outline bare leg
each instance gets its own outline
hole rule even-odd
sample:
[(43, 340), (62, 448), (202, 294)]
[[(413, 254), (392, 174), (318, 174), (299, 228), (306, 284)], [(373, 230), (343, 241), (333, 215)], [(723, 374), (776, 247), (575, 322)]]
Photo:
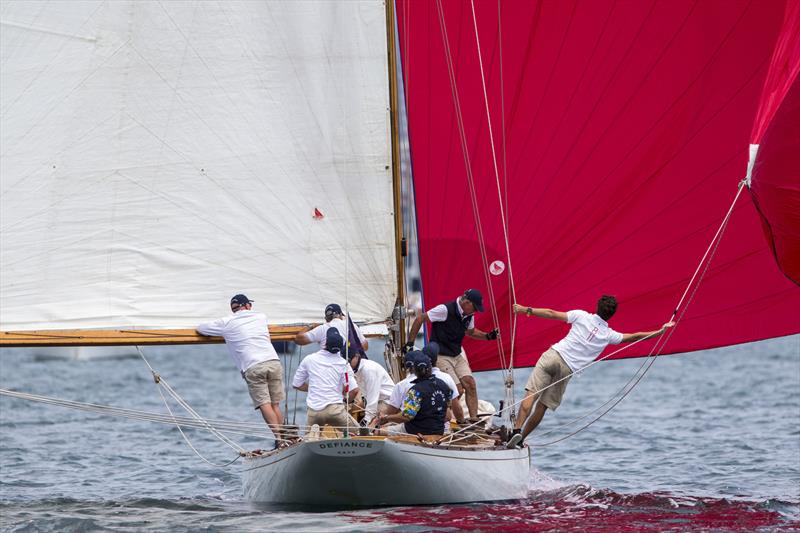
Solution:
[(464, 418), (463, 408), (461, 406), (460, 399), (464, 392), (464, 388), (458, 383), (457, 387), (459, 394), (459, 398), (451, 402), (451, 408), (454, 416), (457, 422), (463, 422)]
[(273, 404), (265, 403), (258, 406), (265, 421), (272, 431), (276, 439), (281, 439), (282, 437), (281, 427), (282, 421), (282, 415), (278, 404)]
[(478, 403), (477, 388), (475, 380), (471, 375), (461, 377), (461, 383), (465, 391), (467, 407), (468, 409), (470, 418), (473, 419), (477, 418), (478, 408)]
[(526, 422), (524, 428), (522, 432), (522, 441), (524, 442), (525, 438), (538, 426), (542, 419), (547, 409), (547, 406), (540, 402), (536, 402), (534, 408), (533, 413), (530, 417)]
[(515, 421), (514, 429), (519, 429), (523, 426), (529, 415), (534, 402), (536, 398), (536, 395), (526, 389), (526, 395), (520, 404), (520, 408)]

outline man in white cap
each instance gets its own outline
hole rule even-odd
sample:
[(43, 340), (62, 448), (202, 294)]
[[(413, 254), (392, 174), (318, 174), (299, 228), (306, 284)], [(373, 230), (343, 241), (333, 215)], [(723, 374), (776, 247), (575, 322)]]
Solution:
[[(474, 313), (483, 311), (482, 295), (477, 289), (467, 289), (463, 295), (452, 301), (438, 305), (428, 311), (417, 316), (411, 328), (408, 339), (407, 349), (413, 349), (414, 341), (424, 321), (431, 321), (431, 331), (430, 340), (437, 342), (440, 348), (437, 366), (452, 377), (458, 387), (460, 393), (464, 393), (471, 422), (477, 422), (478, 401), (477, 388), (465, 353), (462, 348), (462, 341), (465, 336), (480, 340), (496, 340), (500, 332), (496, 328), (489, 332), (484, 332), (475, 328)], [(457, 421), (463, 423), (463, 418)]]
[(263, 418), (277, 439), (281, 439), (281, 426), (284, 420), (279, 405), (285, 396), (283, 381), (283, 369), (276, 351), (271, 343), (266, 315), (252, 310), (252, 301), (243, 294), (237, 294), (231, 298), (230, 305), (233, 315), (198, 325), (196, 330), (199, 334), (207, 336), (220, 336), (224, 338), (229, 353), (247, 384), (249, 393), (255, 408), (261, 412)]

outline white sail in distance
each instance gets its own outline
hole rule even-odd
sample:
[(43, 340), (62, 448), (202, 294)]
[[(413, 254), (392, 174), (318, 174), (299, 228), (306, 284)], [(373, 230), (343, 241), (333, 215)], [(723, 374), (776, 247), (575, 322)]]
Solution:
[(354, 320), (380, 320), (389, 315), (396, 296), (385, 7), (381, 1), (337, 2), (2, 2), (0, 21), (0, 330), (99, 328), (183, 328), (228, 312), (227, 301), (234, 293), (245, 292), (274, 324), (320, 322), (324, 304), (346, 300)]

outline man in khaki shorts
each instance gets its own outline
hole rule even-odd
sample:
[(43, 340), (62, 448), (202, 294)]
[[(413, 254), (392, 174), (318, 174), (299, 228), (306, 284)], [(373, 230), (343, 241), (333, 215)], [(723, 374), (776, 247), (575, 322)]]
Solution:
[[(612, 296), (603, 295), (598, 301), (596, 313), (592, 314), (581, 310), (573, 310), (566, 312), (555, 311), (551, 309), (524, 307), (514, 303), (514, 313), (564, 321), (572, 325), (567, 336), (543, 353), (526, 383), (526, 395), (521, 404), (519, 415), (516, 421), (515, 433), (507, 444), (510, 449), (518, 445), (539, 425), (548, 407), (555, 411), (560, 404), (568, 382), (572, 374), (594, 361), (607, 345), (631, 342), (661, 335), (669, 328), (675, 326), (673, 322), (665, 323), (660, 330), (625, 334), (617, 332), (610, 328), (607, 322), (617, 310), (617, 300)], [(533, 413), (528, 419), (533, 406)]]
[[(476, 384), (462, 346), (462, 341), (465, 336), (481, 340), (496, 340), (500, 334), (497, 328), (487, 333), (477, 329), (474, 323), (474, 312), (483, 312), (482, 295), (477, 289), (468, 289), (464, 294), (453, 301), (438, 305), (428, 311), (417, 316), (410, 330), (407, 349), (413, 349), (414, 341), (424, 321), (431, 321), (431, 331), (430, 340), (438, 343), (440, 349), (437, 364), (438, 368), (450, 375), (458, 386), (459, 394), (464, 394), (471, 422), (477, 422), (478, 398)], [(459, 401), (453, 401), (451, 407), (458, 422), (463, 422), (463, 414)]]
[(321, 427), (327, 424), (339, 429), (349, 427), (358, 428), (358, 424), (347, 412), (343, 400), (346, 394), (349, 401), (353, 401), (359, 390), (354, 372), (342, 353), (344, 346), (344, 340), (336, 327), (327, 329), (325, 348), (307, 356), (299, 364), (292, 381), (292, 386), (301, 391), (307, 391), (307, 423), (309, 427), (315, 424)]
[(233, 315), (197, 326), (196, 330), (199, 334), (209, 336), (220, 336), (224, 338), (230, 355), (236, 364), (247, 384), (249, 393), (255, 408), (260, 411), (265, 421), (271, 429), (276, 439), (276, 448), (282, 440), (282, 430), (283, 418), (279, 405), (285, 396), (283, 381), (283, 369), (276, 351), (271, 343), (268, 327), (267, 317), (262, 313), (252, 311), (252, 301), (242, 294), (237, 294), (231, 299), (230, 304)]

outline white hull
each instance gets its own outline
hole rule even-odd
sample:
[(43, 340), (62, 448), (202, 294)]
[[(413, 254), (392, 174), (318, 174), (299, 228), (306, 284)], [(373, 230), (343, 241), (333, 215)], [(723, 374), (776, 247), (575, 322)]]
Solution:
[(354, 438), (304, 442), (266, 456), (245, 458), (243, 476), (244, 495), (250, 501), (273, 503), (330, 506), (366, 506), (436, 504), (518, 499), (526, 497), (529, 474), (529, 449), (461, 449), (424, 446), (390, 440), (371, 440)]

